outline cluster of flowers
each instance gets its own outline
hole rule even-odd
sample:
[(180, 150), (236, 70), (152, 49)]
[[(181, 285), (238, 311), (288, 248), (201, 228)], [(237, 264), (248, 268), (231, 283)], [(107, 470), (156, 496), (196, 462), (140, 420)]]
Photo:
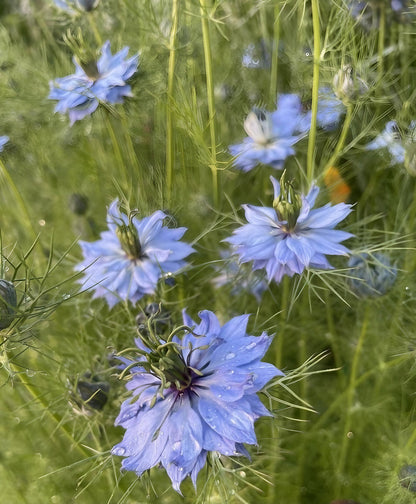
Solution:
[[(253, 423), (260, 417), (271, 415), (257, 396), (270, 380), (283, 373), (273, 365), (261, 361), (272, 340), (266, 333), (256, 337), (246, 334), (248, 315), (236, 316), (222, 326), (214, 313), (206, 310), (200, 313), (201, 323), (196, 323), (184, 310), (183, 325), (167, 334), (157, 331), (152, 316), (136, 338), (137, 355), (131, 358), (119, 357), (124, 374), (131, 373), (127, 386), (134, 396), (123, 403), (116, 423), (126, 429), (123, 440), (113, 448), (112, 454), (125, 457), (122, 466), (139, 474), (159, 464), (165, 468), (175, 489), (179, 492), (182, 481), (189, 475), (194, 484), (209, 452), (216, 451), (225, 455), (249, 455), (243, 444), (257, 444)], [(332, 269), (327, 255), (347, 256), (351, 251), (340, 243), (352, 237), (350, 233), (334, 228), (352, 212), (352, 205), (342, 202), (314, 208), (320, 189), (313, 183), (306, 194), (297, 192), (284, 173), (279, 181), (271, 176), (274, 194), (271, 206), (243, 205), (247, 223), (234, 230), (233, 235), (223, 240), (232, 246), (230, 279), (243, 263), (251, 263), (253, 271), (264, 271), (267, 278), (245, 279), (245, 287), (255, 290), (258, 300), (270, 282), (280, 283), (284, 276), (291, 277), (311, 268)], [(111, 309), (120, 302), (136, 303), (146, 295), (155, 294), (160, 281), (183, 270), (187, 265), (187, 258), (196, 249), (181, 240), (186, 231), (185, 227), (173, 228), (166, 224), (167, 215), (160, 210), (139, 219), (137, 211), (123, 213), (116, 199), (108, 206), (107, 228), (96, 242), (80, 242), (84, 258), (75, 268), (82, 274), (82, 287), (94, 291), (93, 298), (104, 298)], [(128, 58), (128, 46), (113, 55), (107, 40), (97, 61), (82, 62), (74, 58), (75, 74), (51, 81), (49, 98), (58, 102), (54, 111), (69, 115), (71, 125), (91, 114), (101, 105), (122, 103), (125, 97), (131, 96), (131, 88), (127, 81), (138, 71), (139, 55)], [(248, 114), (243, 126), (249, 136), (242, 143), (229, 146), (236, 168), (248, 172), (261, 163), (282, 170), (287, 157), (295, 153), (294, 145), (309, 133), (312, 117), (296, 94), (283, 94), (277, 97), (277, 108), (273, 113), (256, 108)], [(396, 271), (383, 256), (362, 255), (350, 258), (351, 286), (361, 295), (381, 295), (394, 281)], [(335, 129), (345, 109), (344, 101), (327, 87), (319, 92), (317, 125), (325, 130)], [(388, 147), (394, 162), (404, 162), (405, 149), (395, 134), (395, 122), (389, 122), (384, 132), (366, 147), (370, 150)], [(57, 5), (70, 11), (75, 9), (92, 10), (99, 1), (75, 0), (54, 0)], [(228, 282), (228, 273), (215, 278), (217, 286)], [(0, 151), (9, 138), (0, 136)]]

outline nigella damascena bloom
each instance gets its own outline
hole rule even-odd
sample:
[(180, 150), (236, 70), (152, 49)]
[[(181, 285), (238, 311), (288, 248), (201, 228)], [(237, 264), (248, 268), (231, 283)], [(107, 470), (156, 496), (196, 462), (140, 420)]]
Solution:
[(218, 273), (219, 274), (212, 279), (212, 283), (217, 287), (229, 286), (231, 289), (230, 291), (232, 295), (239, 295), (244, 292), (248, 292), (254, 295), (258, 303), (260, 303), (262, 296), (267, 289), (268, 285), (265, 275), (257, 271), (250, 271), (247, 265), (243, 265), (239, 264), (237, 255), (232, 255), (228, 250), (226, 251), (220, 251), (220, 255), (224, 262), (222, 266), (215, 266), (215, 268)]
[(2, 152), (6, 143), (9, 141), (9, 137), (5, 135), (6, 136), (0, 136), (0, 152)]
[(123, 440), (113, 448), (112, 454), (126, 457), (122, 463), (122, 468), (136, 472), (139, 476), (145, 471), (159, 464), (165, 468), (175, 490), (179, 492), (182, 481), (189, 475), (195, 486), (198, 473), (205, 464), (208, 452), (214, 451), (227, 456), (248, 455), (244, 444), (257, 444), (254, 426), (255, 419), (271, 415), (256, 395), (273, 377), (284, 374), (273, 365), (261, 361), (271, 342), (271, 338), (265, 333), (258, 337), (247, 335), (246, 330), (249, 314), (234, 317), (222, 326), (213, 312), (206, 310), (199, 313), (201, 321), (198, 325), (183, 311), (183, 319), (185, 326), (180, 333), (176, 330), (160, 344), (153, 339), (139, 334), (140, 338), (136, 339), (138, 358), (121, 358), (125, 367), (129, 367), (130, 378), (127, 385), (133, 396), (122, 404), (116, 423), (126, 429)]
[(406, 151), (402, 141), (402, 136), (395, 121), (388, 121), (384, 130), (372, 141), (365, 146), (366, 150), (376, 150), (384, 148), (387, 148), (390, 155), (390, 165), (400, 164), (404, 162), (405, 158), (405, 153)]
[(94, 290), (94, 298), (104, 297), (111, 308), (121, 300), (130, 300), (133, 304), (147, 294), (153, 294), (160, 278), (167, 274), (175, 273), (186, 265), (184, 259), (195, 250), (189, 244), (179, 241), (187, 229), (183, 227), (174, 229), (164, 226), (164, 221), (167, 216), (163, 211), (157, 211), (150, 216), (139, 220), (133, 213), (129, 216), (119, 211), (117, 199), (109, 207), (107, 217), (108, 230), (101, 233), (101, 239), (91, 243), (83, 241), (79, 242), (85, 259), (74, 268), (85, 273), (82, 282), (84, 288)]
[(384, 295), (394, 285), (397, 275), (397, 267), (391, 264), (390, 260), (386, 255), (379, 253), (370, 254), (366, 253), (351, 256), (347, 264), (351, 269), (349, 273), (348, 279), (352, 289), (357, 295), (364, 297), (371, 297)]
[(77, 8), (82, 10), (88, 12), (94, 9), (98, 4), (100, 0), (53, 0), (56, 6), (64, 10), (69, 13), (75, 13), (74, 9)]
[(325, 255), (347, 255), (349, 251), (341, 242), (351, 237), (350, 233), (333, 228), (351, 212), (351, 204), (340, 203), (332, 206), (328, 204), (322, 207), (313, 209), (319, 190), (314, 184), (307, 195), (300, 195), (294, 191), (291, 185), (285, 182), (283, 176), (280, 184), (275, 178), (271, 177), (274, 188), (274, 197), (273, 208), (248, 205), (243, 205), (248, 223), (235, 230), (232, 236), (225, 240), (233, 245), (242, 263), (253, 261), (253, 270), (265, 268), (269, 281), (280, 282), (283, 276), (287, 275), (291, 277), (295, 274), (300, 274), (307, 268), (332, 269)]
[(286, 158), (296, 152), (292, 146), (301, 139), (304, 132), (302, 107), (300, 98), (294, 94), (284, 94), (279, 96), (277, 110), (272, 113), (256, 108), (249, 113), (244, 123), (244, 129), (249, 136), (242, 143), (229, 146), (230, 153), (235, 157), (234, 166), (247, 173), (260, 163), (269, 165), (276, 169), (282, 169)]
[(63, 114), (68, 113), (72, 125), (75, 121), (80, 120), (94, 112), (100, 103), (118, 104), (123, 102), (124, 97), (132, 96), (130, 86), (125, 83), (136, 71), (138, 66), (138, 54), (126, 60), (129, 48), (125, 47), (114, 55), (111, 54), (110, 42), (106, 41), (101, 49), (102, 54), (97, 62), (90, 62), (80, 65), (75, 58), (73, 59), (76, 69), (76, 73), (50, 82), (51, 92), (47, 98), (58, 101), (55, 107), (55, 111)]

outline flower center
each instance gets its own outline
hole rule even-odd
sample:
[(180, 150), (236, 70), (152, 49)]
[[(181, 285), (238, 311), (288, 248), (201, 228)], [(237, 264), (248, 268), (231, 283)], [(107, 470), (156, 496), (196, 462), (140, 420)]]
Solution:
[(119, 240), (122, 248), (126, 253), (130, 260), (135, 260), (142, 259), (147, 256), (143, 253), (138, 234), (136, 228), (131, 224), (127, 225), (123, 224), (117, 227), (116, 233)]

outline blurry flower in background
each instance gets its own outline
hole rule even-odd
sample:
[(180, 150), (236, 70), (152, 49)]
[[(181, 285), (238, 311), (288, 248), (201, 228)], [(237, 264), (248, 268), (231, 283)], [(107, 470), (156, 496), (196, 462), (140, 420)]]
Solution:
[(378, 28), (380, 23), (380, 12), (379, 8), (382, 3), (387, 7), (391, 7), (391, 12), (387, 13), (387, 19), (394, 19), (399, 22), (405, 23), (413, 21), (416, 15), (416, 7), (411, 0), (393, 0), (389, 1), (383, 0), (373, 0), (368, 2), (356, 0), (346, 0), (346, 3), (352, 17), (357, 20), (364, 29), (369, 30)]
[(318, 126), (325, 130), (330, 131), (336, 129), (339, 123), (341, 117), (345, 112), (346, 108), (342, 101), (336, 97), (333, 91), (327, 87), (319, 88), (318, 103), (317, 122)]
[(101, 49), (102, 54), (97, 62), (88, 62), (82, 65), (73, 59), (76, 69), (76, 73), (50, 82), (51, 92), (47, 98), (58, 101), (55, 107), (55, 111), (64, 114), (68, 112), (71, 124), (93, 113), (100, 103), (118, 104), (123, 102), (123, 97), (132, 96), (131, 87), (125, 83), (136, 71), (138, 66), (138, 54), (126, 60), (129, 48), (125, 47), (113, 56), (110, 47), (110, 42), (106, 41)]
[(224, 262), (222, 266), (215, 265), (215, 269), (219, 274), (212, 279), (212, 282), (216, 287), (231, 286), (231, 294), (235, 296), (240, 295), (245, 292), (248, 292), (254, 295), (258, 303), (260, 303), (263, 293), (268, 289), (268, 283), (263, 275), (259, 272), (246, 269), (243, 265), (239, 264), (237, 256), (231, 254), (229, 250), (225, 251), (223, 250), (219, 253)]
[(183, 319), (185, 326), (180, 337), (178, 331), (170, 340), (169, 346), (142, 336), (135, 340), (138, 348), (138, 359), (119, 357), (132, 375), (126, 386), (134, 395), (123, 403), (115, 423), (126, 429), (123, 440), (112, 449), (113, 455), (124, 456), (121, 468), (133, 471), (139, 476), (145, 471), (159, 464), (165, 468), (172, 482), (174, 489), (179, 492), (182, 481), (189, 475), (195, 486), (198, 473), (205, 464), (208, 452), (214, 451), (227, 456), (249, 455), (243, 443), (257, 444), (253, 423), (261, 416), (270, 416), (269, 411), (264, 407), (257, 394), (273, 377), (284, 374), (273, 365), (261, 361), (272, 340), (264, 333), (258, 337), (247, 335), (246, 330), (249, 315), (237, 316), (221, 326), (215, 314), (207, 309), (199, 313), (201, 321), (198, 325), (183, 311)]
[(244, 51), (242, 58), (242, 63), (243, 67), (251, 69), (269, 69), (271, 64), (271, 57), (270, 52), (264, 39), (262, 39), (257, 43), (252, 43), (248, 45)]
[(139, 220), (132, 214), (128, 216), (120, 212), (117, 199), (110, 204), (107, 216), (108, 231), (101, 232), (101, 239), (91, 243), (83, 241), (79, 242), (85, 259), (74, 268), (84, 273), (84, 278), (80, 281), (85, 289), (90, 289), (94, 290), (93, 298), (104, 297), (110, 308), (122, 300), (130, 300), (133, 304), (145, 295), (154, 293), (159, 279), (165, 275), (175, 273), (186, 265), (184, 258), (195, 250), (189, 245), (180, 241), (187, 228), (170, 229), (162, 224), (167, 215), (161, 211), (157, 211), (150, 216)]
[(7, 136), (0, 136), (0, 152), (2, 152), (6, 143), (9, 141), (9, 137)]
[(53, 0), (55, 4), (58, 8), (62, 9), (69, 13), (75, 12), (74, 7), (82, 10), (88, 12), (96, 8), (100, 0)]
[(416, 492), (416, 465), (405, 465), (400, 468), (399, 475), (400, 485), (405, 488), (412, 492)]
[(351, 256), (347, 264), (351, 268), (348, 274), (348, 281), (353, 291), (358, 295), (363, 297), (380, 296), (385, 294), (393, 285), (397, 276), (397, 268), (392, 265), (388, 257), (380, 253), (369, 254), (365, 253)]
[(405, 148), (402, 141), (402, 136), (395, 121), (389, 121), (382, 132), (372, 141), (365, 146), (366, 150), (377, 150), (386, 147), (390, 154), (390, 166), (403, 163), (405, 158)]
[(283, 173), (280, 184), (277, 180), (271, 177), (274, 188), (274, 197), (273, 208), (248, 205), (243, 205), (248, 223), (235, 230), (232, 236), (225, 240), (233, 245), (242, 263), (253, 261), (253, 270), (265, 268), (268, 280), (273, 280), (279, 283), (284, 275), (292, 277), (295, 273), (300, 274), (307, 268), (332, 269), (325, 255), (347, 255), (350, 251), (339, 243), (353, 236), (348, 232), (332, 229), (351, 212), (351, 205), (342, 203), (332, 206), (328, 204), (320, 208), (312, 209), (320, 189), (314, 184), (306, 196), (296, 193), (290, 183), (285, 182)]
[(16, 290), (13, 283), (8, 281), (4, 279), (0, 279), (0, 330), (9, 327), (15, 317), (17, 304), (17, 297)]
[(300, 98), (294, 94), (283, 94), (278, 97), (277, 111), (271, 113), (255, 107), (248, 115), (244, 123), (244, 129), (249, 136), (240, 144), (231, 145), (228, 150), (235, 157), (234, 166), (247, 173), (260, 163), (269, 165), (276, 169), (282, 169), (286, 158), (295, 153), (292, 146), (303, 137), (298, 134), (304, 132), (303, 114)]
[(345, 181), (341, 175), (339, 170), (335, 167), (329, 167), (325, 170), (323, 179), (326, 186), (329, 192), (330, 196), (331, 203), (335, 204), (347, 201), (351, 193), (351, 189)]

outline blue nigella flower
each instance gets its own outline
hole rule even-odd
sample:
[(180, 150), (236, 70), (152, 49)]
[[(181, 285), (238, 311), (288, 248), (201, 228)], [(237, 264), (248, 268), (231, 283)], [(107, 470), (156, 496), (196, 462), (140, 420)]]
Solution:
[(249, 135), (241, 144), (230, 145), (229, 152), (235, 157), (234, 166), (247, 173), (260, 163), (269, 165), (276, 169), (282, 169), (286, 158), (295, 153), (292, 146), (303, 137), (298, 133), (303, 133), (303, 112), (300, 98), (294, 94), (284, 94), (279, 96), (277, 110), (272, 113), (255, 108), (249, 113), (244, 123), (245, 132)]
[(122, 103), (125, 96), (132, 96), (130, 86), (125, 83), (136, 71), (138, 66), (138, 54), (126, 60), (129, 48), (125, 47), (113, 56), (110, 47), (110, 42), (106, 41), (102, 48), (102, 54), (96, 63), (89, 63), (82, 66), (73, 58), (76, 69), (76, 73), (50, 82), (50, 90), (49, 99), (58, 100), (55, 111), (64, 114), (68, 112), (71, 124), (93, 113), (101, 102), (113, 104)]
[(157, 211), (150, 216), (139, 219), (132, 214), (128, 216), (120, 212), (117, 199), (109, 207), (107, 217), (108, 231), (101, 232), (101, 239), (91, 243), (83, 241), (79, 242), (85, 259), (75, 267), (76, 271), (83, 271), (84, 275), (82, 282), (84, 288), (94, 290), (94, 298), (104, 297), (111, 308), (121, 300), (130, 300), (133, 304), (145, 295), (154, 293), (159, 279), (163, 276), (177, 272), (186, 265), (184, 258), (194, 251), (190, 245), (179, 241), (186, 231), (185, 227), (170, 229), (162, 224), (167, 215), (161, 211)]
[(205, 464), (208, 452), (215, 451), (227, 456), (249, 455), (243, 444), (257, 444), (253, 423), (261, 416), (271, 415), (256, 395), (273, 377), (284, 374), (273, 365), (261, 361), (272, 340), (264, 333), (258, 337), (247, 335), (246, 330), (249, 314), (234, 317), (222, 326), (213, 312), (206, 310), (199, 313), (201, 321), (198, 325), (183, 311), (183, 320), (186, 327), (179, 336), (178, 329), (156, 346), (152, 339), (141, 336), (136, 341), (139, 356), (135, 359), (121, 358), (126, 369), (128, 365), (131, 378), (126, 386), (134, 396), (123, 403), (115, 424), (126, 428), (123, 440), (111, 449), (113, 454), (126, 457), (121, 464), (123, 469), (134, 471), (139, 476), (145, 471), (159, 464), (165, 468), (176, 491), (180, 492), (181, 482), (189, 475), (195, 486), (198, 473)]
[(406, 22), (414, 20), (416, 13), (416, 7), (412, 4), (411, 0), (392, 0), (389, 2), (384, 1), (386, 0), (373, 1), (368, 2), (359, 0), (346, 0), (347, 7), (349, 8), (351, 16), (355, 19), (367, 30), (378, 28), (380, 20), (380, 16), (378, 6), (377, 4), (384, 3), (390, 5), (393, 14), (397, 21)]
[[(340, 99), (336, 97), (335, 93), (328, 87), (323, 87), (319, 89), (318, 99), (317, 122), (317, 126), (327, 131), (331, 131), (337, 128), (341, 117), (346, 112), (346, 107)], [(302, 131), (309, 131), (311, 122), (312, 112), (308, 111), (302, 118), (300, 127)]]
[(0, 136), (0, 152), (2, 152), (6, 143), (9, 141), (9, 137), (7, 136)]
[(325, 255), (347, 255), (349, 251), (341, 242), (351, 237), (350, 233), (339, 230), (333, 230), (335, 226), (351, 212), (351, 204), (340, 203), (332, 206), (328, 204), (322, 207), (313, 209), (319, 190), (314, 184), (306, 196), (296, 194), (290, 185), (281, 180), (281, 184), (275, 179), (271, 177), (274, 188), (274, 197), (273, 208), (248, 205), (243, 205), (248, 223), (234, 231), (233, 235), (225, 240), (233, 245), (242, 263), (253, 261), (253, 270), (265, 268), (268, 280), (280, 282), (284, 275), (292, 276), (303, 272), (305, 268), (332, 269)]
[(351, 256), (347, 264), (351, 269), (349, 273), (348, 279), (352, 289), (358, 295), (363, 297), (380, 296), (385, 294), (394, 285), (397, 275), (397, 268), (392, 265), (388, 257), (380, 253), (369, 254), (365, 253)]
[(254, 295), (258, 303), (260, 303), (262, 296), (269, 286), (265, 277), (265, 276), (256, 271), (251, 271), (244, 269), (243, 265), (239, 264), (237, 256), (231, 254), (230, 251), (221, 251), (220, 255), (225, 262), (222, 267), (216, 266), (215, 269), (219, 274), (211, 280), (216, 287), (231, 286), (231, 295), (238, 295), (245, 291)]
[(390, 154), (390, 165), (400, 164), (404, 162), (405, 158), (405, 147), (403, 146), (401, 134), (395, 121), (389, 121), (386, 125), (384, 130), (372, 141), (365, 146), (366, 150), (377, 150), (383, 148), (387, 148)]
[(94, 9), (98, 4), (100, 0), (53, 0), (55, 4), (58, 8), (62, 9), (69, 13), (73, 13), (75, 8), (78, 8), (88, 12)]

